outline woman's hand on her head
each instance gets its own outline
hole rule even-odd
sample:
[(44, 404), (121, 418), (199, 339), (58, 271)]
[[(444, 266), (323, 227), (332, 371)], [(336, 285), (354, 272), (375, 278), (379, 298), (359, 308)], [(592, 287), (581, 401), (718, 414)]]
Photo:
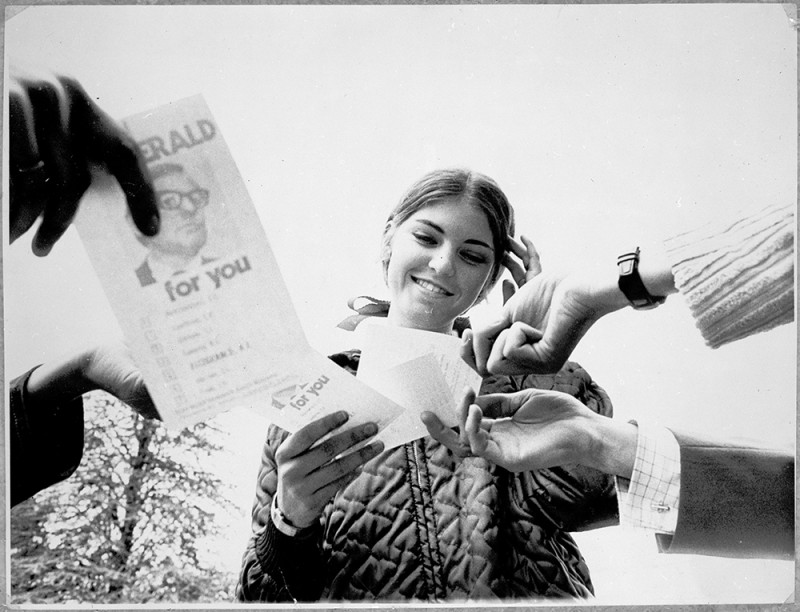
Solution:
[(321, 441), (323, 437), (344, 425), (349, 417), (345, 412), (338, 412), (323, 417), (305, 426), (290, 436), (281, 444), (276, 453), (276, 460), (278, 472), (277, 503), (283, 514), (294, 527), (303, 528), (311, 526), (318, 518), (331, 497), (357, 477), (363, 465), (383, 451), (383, 442), (377, 441), (345, 454), (349, 450), (376, 434), (378, 430), (374, 423), (367, 423), (346, 429)]
[[(520, 236), (520, 241), (509, 235), (508, 239), (509, 249), (504, 258), (503, 264), (510, 272), (514, 281), (504, 280), (502, 286), (503, 304), (507, 305), (518, 289), (537, 279), (542, 273), (540, 257), (533, 243), (526, 236)], [(474, 369), (484, 376), (490, 375), (490, 370), (487, 364), (490, 350), (498, 334), (514, 323), (513, 315), (509, 312), (508, 308), (504, 308), (502, 316), (487, 325), (475, 325), (474, 330), (467, 330), (462, 334), (461, 357)], [(515, 342), (522, 346), (538, 341), (542, 336), (541, 332), (530, 325), (516, 325), (514, 333), (508, 341), (508, 350), (517, 345), (510, 342)], [(493, 359), (491, 366), (498, 369), (491, 369), (491, 373), (527, 373), (528, 370), (515, 371), (505, 368), (515, 368), (517, 364), (497, 363)], [(497, 346), (505, 348), (506, 340), (505, 335)], [(530, 318), (542, 318), (539, 313)]]
[(534, 245), (527, 237), (521, 235), (519, 241), (509, 234), (508, 238), (509, 249), (504, 258), (503, 265), (511, 274), (514, 281), (504, 280), (502, 284), (503, 304), (507, 302), (515, 292), (527, 282), (535, 277), (542, 271), (539, 254)]

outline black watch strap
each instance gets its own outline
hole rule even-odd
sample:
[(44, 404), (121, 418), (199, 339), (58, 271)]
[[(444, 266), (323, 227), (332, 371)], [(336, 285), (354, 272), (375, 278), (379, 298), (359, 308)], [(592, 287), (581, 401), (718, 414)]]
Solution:
[(634, 309), (649, 309), (654, 308), (661, 304), (666, 300), (666, 296), (655, 296), (651, 295), (643, 283), (638, 271), (640, 249), (638, 246), (635, 251), (622, 254), (618, 257), (617, 262), (619, 273), (618, 285), (620, 289), (629, 301)]

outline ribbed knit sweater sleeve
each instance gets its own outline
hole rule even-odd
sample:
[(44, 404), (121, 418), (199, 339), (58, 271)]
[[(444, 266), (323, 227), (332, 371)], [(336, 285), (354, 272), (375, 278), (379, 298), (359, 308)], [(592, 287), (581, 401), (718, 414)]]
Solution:
[(699, 228), (673, 236), (664, 242), (671, 263), (676, 286), (685, 298), (707, 345), (713, 348), (792, 321), (794, 317), (794, 206), (768, 206), (749, 215), (732, 220), (716, 220)]

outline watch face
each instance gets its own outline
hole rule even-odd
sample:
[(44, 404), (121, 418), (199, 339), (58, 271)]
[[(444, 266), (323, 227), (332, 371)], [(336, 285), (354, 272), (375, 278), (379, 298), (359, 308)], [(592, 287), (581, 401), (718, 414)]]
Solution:
[(634, 268), (634, 259), (629, 259), (623, 261), (619, 263), (619, 273), (622, 275), (627, 275), (631, 274)]

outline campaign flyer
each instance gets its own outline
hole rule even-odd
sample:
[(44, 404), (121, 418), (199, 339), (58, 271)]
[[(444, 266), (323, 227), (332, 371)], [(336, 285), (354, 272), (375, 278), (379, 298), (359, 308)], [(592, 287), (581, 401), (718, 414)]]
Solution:
[(351, 424), (374, 420), (384, 429), (403, 409), (314, 351), (308, 344), (260, 220), (220, 130), (202, 97), (198, 95), (132, 116), (121, 122), (137, 143), (147, 163), (158, 198), (161, 221), (160, 232), (152, 238), (140, 234), (131, 220), (123, 194), (112, 178), (96, 181), (82, 202), (75, 224), (164, 422), (175, 429), (199, 422), (233, 407), (250, 406), (263, 411), (269, 420), (291, 432), (326, 413), (341, 409), (348, 411)]

